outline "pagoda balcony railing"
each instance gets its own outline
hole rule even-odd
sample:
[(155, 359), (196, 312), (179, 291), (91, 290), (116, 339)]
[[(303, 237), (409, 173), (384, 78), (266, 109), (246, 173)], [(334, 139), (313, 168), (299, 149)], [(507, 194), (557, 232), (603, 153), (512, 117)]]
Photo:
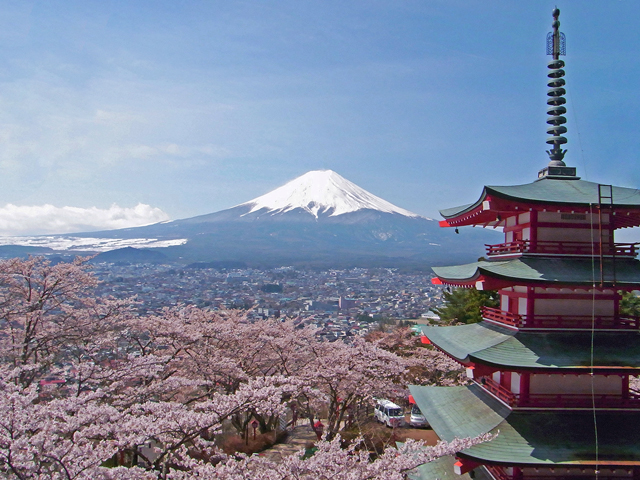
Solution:
[(513, 313), (509, 312), (503, 311), (497, 308), (488, 307), (484, 306), (482, 309), (482, 318), (495, 321), (508, 325), (513, 326), (520, 328), (525, 325), (525, 319), (523, 315)]
[(484, 376), (479, 379), (480, 384), (488, 391), (503, 401), (507, 404), (511, 406), (515, 405), (517, 398), (515, 394), (506, 388), (502, 386), (490, 377)]
[[(574, 480), (591, 480), (596, 478), (594, 472), (588, 473), (583, 467), (580, 474), (572, 474), (569, 476), (562, 477), (552, 470), (546, 476), (542, 473), (525, 473), (520, 472), (512, 474), (507, 474), (501, 466), (493, 465), (483, 465), (495, 480), (556, 480), (563, 478)], [(608, 473), (602, 472), (596, 477), (600, 480), (630, 480), (634, 478), (631, 472), (627, 473)]]
[[(495, 245), (485, 244), (488, 256), (505, 255), (511, 255), (527, 253), (550, 254), (579, 255), (600, 255), (600, 243), (593, 243), (562, 241), (538, 241), (534, 244), (528, 240), (520, 240)], [(638, 247), (639, 243), (616, 243), (612, 246), (608, 244), (603, 244), (603, 255), (635, 258), (638, 252)]]
[(484, 376), (479, 379), (479, 383), (488, 391), (511, 407), (518, 408), (546, 408), (550, 407), (573, 408), (590, 408), (594, 402), (597, 408), (640, 408), (640, 395), (635, 392), (629, 392), (626, 396), (610, 394), (597, 394), (593, 396), (590, 394), (571, 394), (567, 393), (549, 394), (530, 394), (525, 397), (519, 394), (516, 394), (501, 385), (489, 376)]
[(608, 394), (595, 394), (592, 398), (592, 394), (529, 394), (526, 399), (516, 395), (518, 407), (542, 407), (583, 408), (590, 408), (595, 403), (596, 408), (640, 408), (640, 396), (631, 392), (628, 396)]
[(581, 316), (575, 315), (539, 315), (529, 316), (506, 312), (496, 308), (486, 307), (482, 307), (482, 315), (484, 319), (495, 321), (506, 325), (521, 328), (558, 328), (581, 329), (588, 329), (593, 326), (597, 329), (626, 329), (628, 330), (640, 328), (640, 317), (634, 316), (597, 316), (593, 317), (590, 315)]
[(493, 477), (497, 480), (518, 480), (522, 478), (522, 476), (517, 476), (509, 475), (505, 473), (502, 467), (493, 465), (485, 465), (485, 467)]

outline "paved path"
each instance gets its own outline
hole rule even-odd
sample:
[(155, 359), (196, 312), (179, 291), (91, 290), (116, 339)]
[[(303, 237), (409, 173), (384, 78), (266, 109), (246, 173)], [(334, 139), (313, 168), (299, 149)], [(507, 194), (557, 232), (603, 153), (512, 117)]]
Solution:
[(284, 457), (298, 452), (305, 449), (306, 445), (309, 443), (315, 443), (317, 440), (317, 436), (309, 425), (307, 424), (295, 427), (289, 431), (289, 433), (285, 442), (277, 444), (270, 448), (260, 453), (260, 456), (264, 456), (275, 461), (280, 460)]

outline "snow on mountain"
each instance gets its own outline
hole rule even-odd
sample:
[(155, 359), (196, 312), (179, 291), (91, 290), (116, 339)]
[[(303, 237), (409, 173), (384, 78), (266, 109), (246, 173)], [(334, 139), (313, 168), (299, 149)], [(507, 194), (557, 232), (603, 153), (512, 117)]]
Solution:
[(245, 206), (251, 208), (245, 215), (264, 210), (273, 215), (298, 209), (302, 209), (317, 218), (321, 215), (336, 216), (364, 209), (370, 209), (388, 213), (394, 213), (409, 217), (420, 217), (419, 215), (396, 206), (370, 193), (331, 170), (318, 170), (309, 172), (266, 194), (244, 203), (235, 207), (241, 207)]

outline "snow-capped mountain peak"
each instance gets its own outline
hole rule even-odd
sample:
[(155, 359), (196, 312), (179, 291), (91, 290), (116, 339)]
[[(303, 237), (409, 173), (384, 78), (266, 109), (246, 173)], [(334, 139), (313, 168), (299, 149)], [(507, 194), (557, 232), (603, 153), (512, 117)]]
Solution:
[(251, 208), (245, 215), (265, 209), (272, 215), (298, 209), (302, 209), (317, 218), (322, 214), (330, 216), (336, 216), (364, 209), (370, 209), (388, 213), (393, 213), (411, 217), (419, 217), (419, 215), (396, 206), (370, 193), (331, 170), (318, 170), (309, 172), (266, 194), (237, 206), (247, 206)]

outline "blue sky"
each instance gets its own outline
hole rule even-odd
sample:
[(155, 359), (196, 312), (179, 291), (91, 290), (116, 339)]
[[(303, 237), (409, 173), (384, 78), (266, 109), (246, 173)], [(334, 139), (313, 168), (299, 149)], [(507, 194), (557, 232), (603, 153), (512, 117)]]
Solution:
[(576, 167), (584, 179), (630, 187), (639, 187), (640, 117), (640, 3), (634, 0), (600, 1), (583, 0), (526, 2), (473, 0), (367, 1), (23, 1), (0, 1), (0, 234), (60, 232), (85, 224), (110, 228), (197, 215), (225, 209), (265, 193), (310, 170), (331, 169), (382, 198), (421, 215), (438, 218), (437, 210), (476, 200), (484, 184), (528, 184), (546, 164), (546, 35), (551, 29), (551, 12), (556, 3), (561, 10), (561, 29), (567, 36), (568, 164)]

